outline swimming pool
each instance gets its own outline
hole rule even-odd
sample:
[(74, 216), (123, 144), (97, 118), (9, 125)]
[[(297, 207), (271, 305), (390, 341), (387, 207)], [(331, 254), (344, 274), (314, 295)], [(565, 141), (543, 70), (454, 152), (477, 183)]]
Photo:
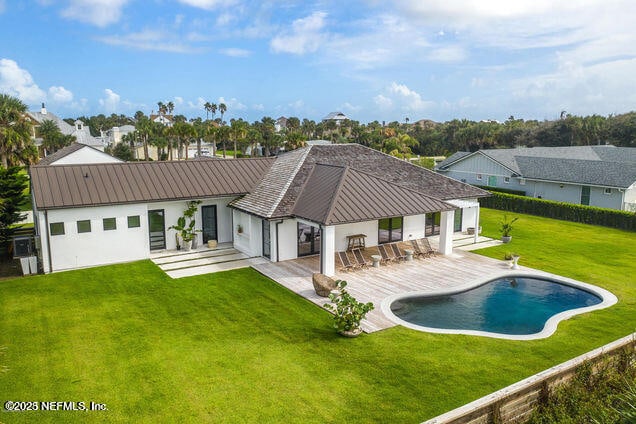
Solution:
[(433, 293), (410, 293), (392, 296), (384, 301), (382, 305), (383, 312), (393, 320), (407, 327), (430, 332), (467, 334), (510, 339), (525, 340), (547, 337), (554, 333), (559, 322), (575, 315), (610, 306), (617, 301), (616, 297), (608, 291), (595, 286), (559, 277), (516, 272), (500, 275), (458, 290)]

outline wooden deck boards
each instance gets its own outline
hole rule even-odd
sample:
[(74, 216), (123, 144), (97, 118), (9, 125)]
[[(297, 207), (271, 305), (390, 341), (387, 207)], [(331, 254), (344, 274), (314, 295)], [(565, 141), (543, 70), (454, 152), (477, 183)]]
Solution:
[[(438, 255), (425, 259), (416, 259), (412, 261), (383, 266), (376, 268), (371, 267), (351, 272), (341, 272), (338, 268), (335, 278), (347, 281), (347, 290), (360, 302), (373, 302), (375, 308), (362, 323), (363, 330), (370, 333), (397, 325), (383, 314), (380, 307), (383, 300), (390, 295), (416, 291), (436, 291), (463, 286), (507, 269), (507, 263), (456, 249), (451, 255), (445, 256)], [(314, 291), (311, 279), (313, 273), (319, 272), (319, 256), (312, 256), (278, 263), (270, 262), (252, 266), (258, 271), (305, 298), (322, 307), (329, 299), (318, 296)], [(371, 247), (364, 250), (364, 254), (370, 261), (370, 256), (377, 253), (377, 248)], [(404, 249), (409, 247), (404, 243)]]

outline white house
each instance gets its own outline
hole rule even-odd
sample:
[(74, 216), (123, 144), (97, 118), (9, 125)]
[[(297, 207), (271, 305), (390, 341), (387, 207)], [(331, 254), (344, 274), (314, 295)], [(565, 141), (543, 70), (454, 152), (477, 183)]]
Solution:
[(340, 112), (331, 112), (321, 120), (324, 122), (329, 121), (333, 121), (338, 125), (339, 125), (344, 121), (349, 119), (344, 113)]
[(41, 159), (38, 163), (38, 165), (53, 165), (57, 166), (62, 165), (85, 164), (100, 163), (118, 163), (123, 161), (93, 147), (79, 143), (72, 143), (72, 144), (61, 149)]
[(199, 246), (213, 239), (221, 243), (231, 242), (235, 248), (249, 256), (281, 261), (308, 255), (320, 254), (322, 273), (333, 276), (335, 252), (346, 249), (347, 235), (365, 234), (367, 246), (440, 234), (441, 254), (452, 253), (452, 233), (478, 225), (478, 197), (486, 196), (487, 192), (360, 145), (313, 145), (272, 158), (159, 162), (146, 162), (30, 167), (36, 232), (40, 239), (40, 256), (45, 272), (55, 271), (148, 258), (152, 251), (176, 249), (175, 231), (168, 228), (174, 225), (190, 200), (201, 200), (195, 215)]
[(613, 209), (636, 211), (636, 148), (616, 147), (608, 145), (598, 146), (545, 147), (505, 149), (490, 149), (473, 152), (457, 152), (437, 166), (437, 172), (463, 182), (476, 185), (509, 189), (524, 192), (526, 196)]

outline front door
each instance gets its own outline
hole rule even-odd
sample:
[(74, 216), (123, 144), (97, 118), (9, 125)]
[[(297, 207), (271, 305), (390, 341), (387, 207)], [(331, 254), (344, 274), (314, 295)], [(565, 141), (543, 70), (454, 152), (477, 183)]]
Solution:
[(148, 211), (149, 234), (150, 246), (150, 250), (160, 250), (166, 248), (165, 233), (165, 214), (163, 208), (158, 210), (152, 210)]
[(580, 203), (583, 205), (589, 205), (590, 203), (590, 194), (591, 190), (590, 186), (582, 186), (581, 189), (581, 199)]
[(267, 258), (271, 258), (271, 251), (270, 228), (270, 222), (266, 220), (262, 220), (262, 244), (263, 256)]
[(201, 207), (202, 213), (202, 235), (204, 244), (211, 240), (217, 240), (217, 213), (216, 205), (210, 205)]

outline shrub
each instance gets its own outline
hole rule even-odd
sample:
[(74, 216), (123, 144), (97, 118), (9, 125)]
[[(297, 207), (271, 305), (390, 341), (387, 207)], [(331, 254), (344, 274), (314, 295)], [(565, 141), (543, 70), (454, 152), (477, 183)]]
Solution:
[(340, 333), (356, 331), (360, 330), (360, 323), (367, 313), (375, 308), (373, 303), (369, 302), (365, 304), (357, 301), (353, 296), (351, 296), (345, 288), (347, 284), (346, 281), (338, 280), (336, 283), (338, 293), (330, 293), (329, 298), (333, 304), (327, 303), (323, 306), (334, 313), (334, 326)]
[(636, 231), (636, 213), (568, 203), (495, 192), (489, 197), (479, 199), (481, 206), (506, 211), (510, 211), (581, 223), (611, 227), (631, 231)]

